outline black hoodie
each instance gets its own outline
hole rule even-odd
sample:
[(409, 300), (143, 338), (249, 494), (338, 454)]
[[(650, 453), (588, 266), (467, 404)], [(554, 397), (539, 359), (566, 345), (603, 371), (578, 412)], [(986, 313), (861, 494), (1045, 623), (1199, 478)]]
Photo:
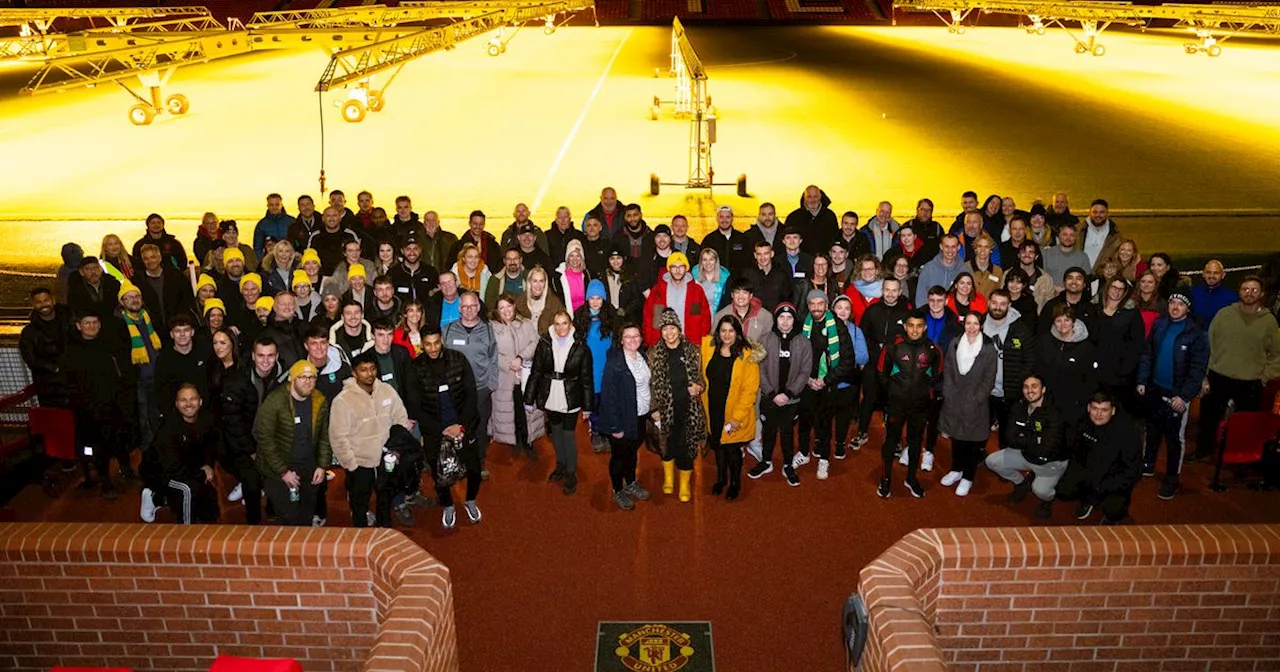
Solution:
[(802, 191), (798, 208), (786, 216), (783, 227), (797, 226), (802, 233), (802, 250), (812, 255), (829, 253), (831, 242), (839, 232), (839, 217), (829, 208), (831, 201), (823, 190), (820, 198), (821, 206), (816, 214), (809, 212), (804, 206), (804, 195)]
[(1082, 422), (1077, 437), (1077, 448), (1076, 459), (1081, 461), (1087, 476), (1087, 480), (1094, 492), (1100, 494), (1128, 492), (1140, 481), (1142, 464), (1142, 444), (1138, 428), (1130, 418), (1117, 408), (1115, 416), (1104, 425), (1095, 425), (1089, 418)]

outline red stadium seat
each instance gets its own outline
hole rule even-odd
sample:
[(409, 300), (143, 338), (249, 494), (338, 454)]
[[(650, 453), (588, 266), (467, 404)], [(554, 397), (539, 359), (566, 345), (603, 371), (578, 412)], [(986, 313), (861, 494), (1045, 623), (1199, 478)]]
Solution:
[(75, 426), (74, 414), (68, 409), (41, 407), (34, 407), (29, 410), (28, 428), (31, 435), (42, 437), (45, 453), (50, 457), (61, 460), (76, 459)]
[(260, 659), (242, 658), (224, 655), (220, 655), (214, 662), (209, 672), (303, 672), (303, 668), (296, 660), (284, 659)]
[(1251, 464), (1261, 462), (1263, 458), (1263, 442), (1275, 438), (1280, 431), (1280, 416), (1265, 411), (1244, 412), (1238, 411), (1231, 414), (1227, 420), (1222, 423), (1219, 439), (1224, 442), (1222, 464), (1227, 465)]

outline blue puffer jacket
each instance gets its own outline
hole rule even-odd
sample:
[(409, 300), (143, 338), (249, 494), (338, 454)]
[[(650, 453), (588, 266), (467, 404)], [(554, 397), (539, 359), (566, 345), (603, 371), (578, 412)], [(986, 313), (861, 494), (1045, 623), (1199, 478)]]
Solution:
[[(1174, 346), (1173, 379), (1173, 394), (1189, 402), (1200, 394), (1202, 382), (1206, 376), (1210, 354), (1207, 334), (1192, 316), (1187, 316), (1188, 323), (1176, 340)], [(1150, 386), (1154, 384), (1155, 368), (1155, 358), (1171, 322), (1167, 315), (1156, 319), (1139, 362), (1136, 384)]]
[(263, 260), (267, 258), (266, 243), (268, 236), (275, 241), (287, 239), (288, 226), (295, 220), (282, 209), (280, 214), (273, 216), (268, 212), (256, 225), (253, 235), (253, 248), (259, 260)]

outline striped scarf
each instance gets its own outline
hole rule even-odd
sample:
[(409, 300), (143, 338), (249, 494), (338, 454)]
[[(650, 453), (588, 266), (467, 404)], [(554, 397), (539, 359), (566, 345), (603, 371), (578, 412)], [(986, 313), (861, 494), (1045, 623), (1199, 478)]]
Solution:
[[(840, 355), (840, 346), (838, 326), (833, 314), (829, 310), (823, 316), (822, 332), (827, 338), (827, 356), (818, 358), (818, 370), (820, 379), (826, 379), (828, 367), (835, 367), (839, 365)], [(811, 313), (806, 313), (802, 332), (805, 339), (810, 340), (813, 328), (813, 317)]]
[(143, 339), (142, 330), (145, 329), (152, 348), (158, 352), (161, 348), (161, 342), (153, 326), (149, 314), (143, 309), (139, 311), (137, 318), (131, 317), (129, 311), (122, 311), (121, 315), (127, 325), (131, 349), (131, 359), (133, 364), (140, 365), (148, 364), (150, 360), (147, 347)]

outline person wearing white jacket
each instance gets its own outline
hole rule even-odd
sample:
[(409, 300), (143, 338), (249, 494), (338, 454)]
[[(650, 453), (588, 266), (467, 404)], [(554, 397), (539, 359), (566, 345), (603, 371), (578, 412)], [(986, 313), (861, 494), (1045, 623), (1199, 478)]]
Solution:
[[(352, 377), (344, 381), (342, 390), (331, 403), (329, 419), (330, 440), (336, 460), (347, 471), (346, 484), (353, 521), (356, 527), (368, 527), (369, 499), (379, 481), (396, 468), (396, 455), (383, 452), (393, 425), (400, 425), (408, 429), (412, 428), (405, 406), (394, 388), (378, 379), (377, 360), (367, 352), (356, 359)], [(379, 496), (376, 519), (378, 526), (389, 526), (390, 503)]]

